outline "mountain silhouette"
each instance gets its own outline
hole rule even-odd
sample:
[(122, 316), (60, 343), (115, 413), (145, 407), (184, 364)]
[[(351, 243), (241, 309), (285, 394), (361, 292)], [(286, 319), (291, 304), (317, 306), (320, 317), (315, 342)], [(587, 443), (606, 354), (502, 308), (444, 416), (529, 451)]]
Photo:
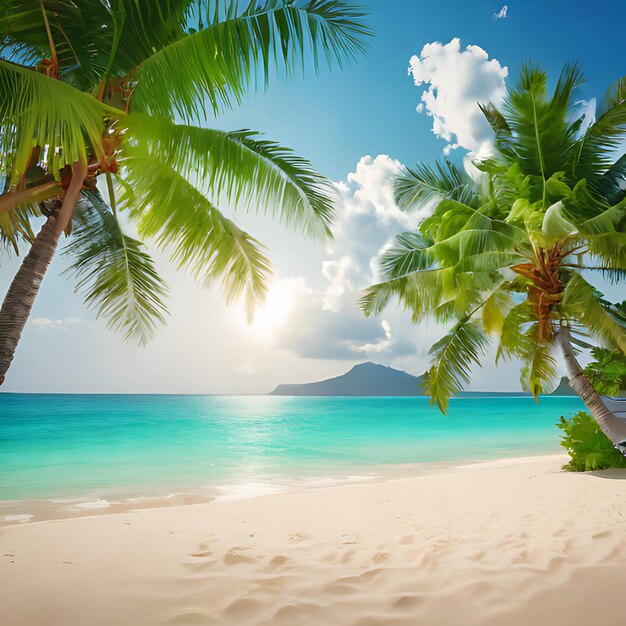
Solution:
[[(280, 384), (268, 395), (281, 396), (424, 396), (425, 392), (423, 386), (424, 376), (414, 376), (402, 371), (386, 366), (370, 362), (365, 362), (354, 366), (347, 372), (339, 376), (316, 382), (297, 384)], [(526, 396), (530, 394), (523, 392), (460, 392), (458, 397), (495, 396)], [(555, 391), (552, 395), (575, 395), (574, 391), (570, 388), (566, 378), (563, 378)]]
[(356, 365), (345, 374), (329, 379), (316, 382), (300, 384), (280, 384), (268, 395), (309, 396), (422, 396), (426, 394), (421, 386), (423, 376), (417, 377), (384, 365), (367, 362)]

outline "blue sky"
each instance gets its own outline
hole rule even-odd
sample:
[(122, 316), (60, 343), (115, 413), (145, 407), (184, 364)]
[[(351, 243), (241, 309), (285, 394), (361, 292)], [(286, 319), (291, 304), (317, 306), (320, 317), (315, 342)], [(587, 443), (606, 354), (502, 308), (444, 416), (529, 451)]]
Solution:
[[(362, 360), (380, 361), (417, 374), (427, 369), (427, 347), (444, 330), (430, 326), (412, 327), (404, 315), (392, 310), (376, 320), (364, 320), (355, 309), (356, 291), (371, 280), (377, 254), (392, 234), (413, 224), (393, 208), (388, 179), (400, 165), (437, 159), (448, 144), (462, 143), (450, 156), (460, 160), (486, 132), (471, 115), (475, 94), (498, 94), (515, 78), (522, 60), (538, 60), (555, 80), (565, 61), (581, 61), (587, 81), (578, 94), (582, 101), (601, 96), (611, 82), (626, 72), (623, 26), (626, 21), (626, 4), (616, 1), (599, 3), (525, 0), (507, 3), (506, 18), (494, 19), (505, 4), (481, 0), (458, 0), (434, 3), (410, 0), (363, 0), (374, 35), (369, 51), (354, 66), (270, 84), (268, 91), (250, 95), (242, 107), (207, 123), (224, 129), (254, 128), (293, 148), (338, 183), (345, 203), (338, 216), (335, 243), (313, 243), (255, 216), (236, 216), (241, 223), (270, 248), (276, 276), (267, 308), (249, 328), (239, 307), (226, 308), (216, 288), (204, 290), (169, 264), (165, 255), (154, 253), (172, 291), (170, 322), (146, 349), (126, 345), (83, 307), (71, 284), (59, 276), (66, 263), (57, 257), (44, 283), (4, 390), (26, 391), (264, 393), (280, 382), (299, 382), (335, 375)], [(473, 389), (518, 389), (516, 365), (495, 368), (490, 364), (476, 374)], [(432, 132), (436, 118), (415, 110), (431, 81), (440, 80), (438, 112), (459, 114), (442, 122), (452, 137), (446, 140)], [(0, 290), (4, 293), (17, 266), (14, 259), (1, 259)], [(425, 82), (418, 87), (407, 71), (412, 56), (418, 55), (415, 69)], [(426, 44), (433, 44), (426, 55), (419, 56)]]
[(523, 60), (537, 60), (555, 79), (566, 61), (581, 61), (587, 80), (581, 96), (600, 96), (609, 84), (625, 72), (626, 45), (623, 30), (626, 19), (626, 3), (615, 0), (601, 3), (555, 0), (522, 0), (508, 4), (507, 18), (497, 20), (493, 17), (505, 4), (486, 0), (446, 0), (442, 2), (428, 2), (420, 0), (366, 0), (359, 3), (370, 11), (369, 22), (375, 33), (370, 50), (348, 71), (327, 71), (315, 78), (309, 73), (306, 78), (272, 85), (267, 93), (252, 96), (249, 104), (222, 117), (224, 128), (247, 126), (264, 130), (305, 154), (329, 176), (339, 179), (365, 154), (387, 153), (406, 163), (418, 160), (431, 160), (440, 155), (443, 144), (430, 133), (428, 118), (416, 116), (415, 109), (419, 95), (406, 72), (409, 58), (429, 42), (447, 42), (459, 36), (463, 45), (478, 45), (509, 68), (509, 75), (515, 77)]

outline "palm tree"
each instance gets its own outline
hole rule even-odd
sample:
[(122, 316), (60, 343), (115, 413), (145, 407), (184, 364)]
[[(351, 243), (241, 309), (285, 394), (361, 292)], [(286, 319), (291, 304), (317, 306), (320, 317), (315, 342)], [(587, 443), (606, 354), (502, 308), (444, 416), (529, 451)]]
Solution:
[(396, 180), (395, 195), (398, 206), (406, 210), (433, 205), (431, 216), (421, 222), (417, 231), (399, 234), (381, 260), (382, 282), (367, 289), (360, 304), (367, 315), (379, 313), (394, 295), (416, 322), (426, 318), (453, 325), (450, 331), (430, 349), (433, 361), (427, 377), (426, 390), (444, 413), (450, 397), (470, 380), (472, 368), (480, 362), (493, 335), (498, 342), (497, 359), (514, 356), (523, 362), (521, 383), (537, 397), (557, 385), (555, 350), (560, 347), (567, 366), (569, 380), (607, 436), (626, 453), (626, 425), (608, 410), (587, 380), (577, 360), (578, 349), (590, 347), (590, 337), (619, 352), (626, 353), (626, 321), (619, 307), (605, 300), (589, 280), (598, 273), (616, 283), (626, 278), (626, 155), (615, 160), (615, 153), (626, 133), (626, 78), (610, 87), (592, 122), (575, 113), (571, 97), (582, 79), (578, 66), (566, 65), (551, 97), (547, 95), (545, 73), (533, 65), (523, 66), (517, 86), (508, 93), (501, 111), (489, 103), (481, 107), (495, 133), (494, 157), (474, 164), (480, 173), (472, 177), (449, 161), (404, 170)]
[[(7, 0), (0, 11), (0, 247), (17, 252), (25, 242), (31, 246), (9, 289), (0, 312), (0, 385), (3, 381), (43, 278), (63, 233), (70, 238), (65, 252), (73, 259), (68, 272), (77, 279), (77, 288), (112, 328), (143, 344), (164, 320), (166, 287), (140, 241), (124, 233), (121, 221), (131, 222), (141, 238), (152, 238), (158, 247), (169, 250), (174, 261), (205, 281), (220, 277), (228, 302), (244, 294), (250, 310), (264, 298), (270, 269), (263, 247), (216, 208), (220, 202), (270, 214), (286, 225), (302, 229), (307, 235), (327, 237), (334, 212), (334, 196), (328, 180), (290, 150), (249, 130), (226, 132), (197, 126), (203, 120), (241, 102), (248, 90), (273, 75), (289, 76), (312, 61), (316, 71), (321, 61), (348, 63), (360, 52), (369, 33), (360, 10), (339, 0), (252, 0), (241, 7), (237, 1), (201, 0)], [(37, 237), (32, 230), (32, 221), (45, 218)]]

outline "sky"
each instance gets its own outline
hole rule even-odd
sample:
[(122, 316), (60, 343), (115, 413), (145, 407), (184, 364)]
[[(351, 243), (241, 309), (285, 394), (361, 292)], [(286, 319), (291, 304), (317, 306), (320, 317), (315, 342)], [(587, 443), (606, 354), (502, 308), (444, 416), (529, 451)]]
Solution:
[[(269, 247), (274, 273), (266, 306), (249, 325), (241, 305), (225, 306), (218, 287), (205, 288), (170, 264), (166, 255), (149, 248), (170, 288), (168, 323), (145, 348), (126, 343), (84, 306), (71, 281), (61, 275), (68, 262), (60, 255), (51, 263), (2, 391), (55, 392), (184, 393), (266, 393), (280, 383), (307, 382), (341, 374), (357, 362), (373, 361), (421, 375), (429, 365), (428, 349), (446, 330), (433, 324), (412, 325), (404, 313), (391, 307), (378, 318), (364, 319), (356, 305), (359, 290), (376, 280), (378, 254), (395, 233), (414, 228), (420, 216), (401, 213), (394, 205), (390, 181), (401, 166), (448, 156), (454, 160), (488, 153), (492, 138), (475, 102), (501, 100), (523, 61), (537, 60), (555, 81), (565, 61), (579, 61), (588, 80), (576, 95), (590, 115), (609, 84), (626, 73), (623, 25), (626, 21), (626, 3), (614, 0), (599, 4), (558, 0), (513, 0), (507, 4), (485, 0), (449, 0), (436, 3), (410, 0), (354, 0), (369, 10), (368, 22), (374, 33), (369, 50), (350, 68), (308, 72), (288, 82), (273, 82), (266, 91), (251, 93), (241, 107), (205, 124), (222, 129), (253, 128), (294, 149), (335, 182), (341, 199), (331, 243), (308, 241), (263, 217), (234, 213), (235, 220)], [(470, 390), (519, 390), (519, 369), (516, 363), (494, 365), (491, 357), (474, 374)], [(0, 293), (5, 294), (20, 260), (3, 256), (0, 260)], [(602, 286), (608, 296), (618, 298), (617, 288)]]

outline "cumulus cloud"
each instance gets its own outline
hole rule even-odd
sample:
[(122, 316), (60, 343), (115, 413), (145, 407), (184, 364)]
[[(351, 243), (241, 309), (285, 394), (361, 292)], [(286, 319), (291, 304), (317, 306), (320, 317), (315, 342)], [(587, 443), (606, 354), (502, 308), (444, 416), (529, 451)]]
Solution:
[[(388, 360), (417, 352), (411, 325), (400, 316), (384, 320), (364, 318), (357, 305), (360, 290), (378, 279), (378, 258), (394, 234), (416, 227), (416, 217), (400, 211), (393, 201), (393, 178), (401, 169), (401, 163), (385, 155), (363, 157), (345, 180), (336, 184), (343, 202), (334, 229), (335, 238), (327, 249), (327, 257), (321, 267), (324, 283), (315, 289), (301, 290), (288, 322), (278, 333), (277, 345), (307, 358), (351, 360), (366, 357)], [(396, 333), (396, 327), (403, 329)]]
[(500, 10), (499, 12), (493, 14), (495, 15), (493, 16), (495, 20), (504, 19), (508, 18), (508, 6), (504, 5)]
[(42, 329), (53, 329), (64, 330), (71, 326), (83, 323), (79, 318), (52, 319), (45, 317), (39, 317), (31, 319), (31, 324)]
[(391, 237), (404, 230), (415, 228), (417, 221), (416, 216), (399, 210), (395, 204), (393, 197), (393, 179), (400, 171), (402, 166), (400, 162), (386, 155), (379, 155), (374, 158), (367, 156), (362, 157), (358, 163), (354, 172), (349, 173), (346, 180), (337, 184), (343, 205), (333, 230), (335, 237), (328, 250), (334, 262), (346, 256), (351, 260), (349, 265), (343, 260), (343, 271), (337, 271), (333, 277), (328, 265), (326, 275), (332, 283), (351, 281), (356, 288), (361, 288), (377, 278), (372, 262), (377, 258)]
[(432, 132), (449, 143), (443, 151), (447, 154), (459, 147), (465, 148), (478, 158), (489, 157), (493, 148), (493, 133), (477, 104), (491, 102), (498, 106), (502, 103), (505, 92), (505, 81), (509, 70), (502, 66), (497, 59), (489, 59), (488, 53), (477, 45), (469, 45), (462, 51), (459, 37), (446, 44), (435, 42), (426, 44), (419, 55), (411, 57), (408, 71), (417, 87), (426, 86), (417, 109), (433, 118)]

